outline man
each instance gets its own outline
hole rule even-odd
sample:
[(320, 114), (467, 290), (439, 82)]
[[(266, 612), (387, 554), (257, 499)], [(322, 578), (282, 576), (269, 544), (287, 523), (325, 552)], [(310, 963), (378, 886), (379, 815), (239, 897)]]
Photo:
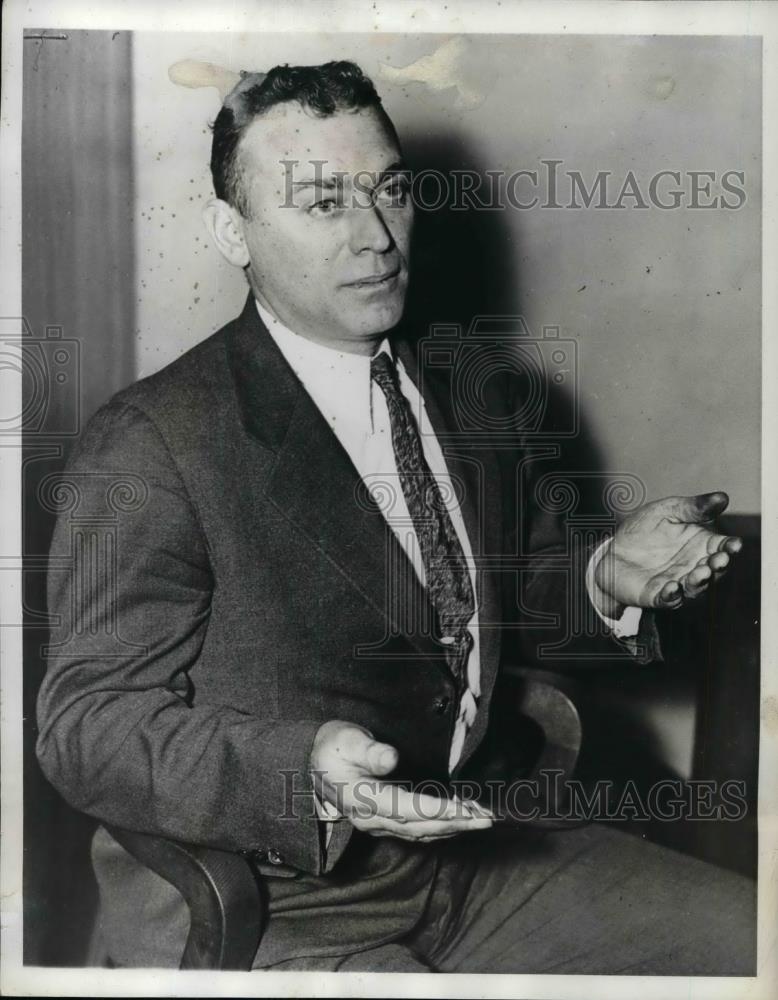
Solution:
[[(489, 807), (413, 791), (422, 778), (445, 783), (464, 774), (486, 731), (500, 660), (537, 659), (537, 645), (564, 631), (565, 579), (543, 562), (566, 551), (557, 520), (541, 508), (535, 492), (515, 490), (522, 450), (479, 448), (475, 463), (441, 444), (455, 420), (452, 373), (423, 371), (402, 330), (413, 215), (399, 142), (371, 84), (352, 63), (319, 67), (284, 67), (246, 77), (226, 100), (214, 126), (212, 165), (215, 195), (205, 219), (218, 249), (230, 263), (245, 270), (251, 290), (241, 316), (167, 368), (114, 397), (90, 422), (67, 471), (76, 493), (55, 534), (52, 553), (74, 556), (75, 570), (51, 570), (50, 611), (62, 620), (39, 701), (41, 765), (70, 803), (108, 823), (244, 853), (266, 877), (270, 916), (255, 967), (382, 970), (745, 973), (751, 971), (753, 887), (743, 880), (597, 826), (545, 837), (494, 838)], [(711, 530), (724, 493), (651, 503), (623, 521), (611, 542), (585, 553), (590, 600), (615, 633), (581, 640), (592, 656), (657, 648), (651, 609), (673, 609), (723, 571), (740, 543)], [(174, 889), (134, 861), (100, 828), (94, 842), (104, 956), (115, 965), (177, 965), (186, 932), (186, 910)], [(115, 588), (95, 565), (99, 530), (116, 517)], [(494, 419), (515, 411), (516, 384), (503, 374), (489, 386)], [(495, 558), (520, 550), (538, 558), (519, 578), (494, 570)], [(525, 628), (539, 611), (558, 616), (559, 628)]]

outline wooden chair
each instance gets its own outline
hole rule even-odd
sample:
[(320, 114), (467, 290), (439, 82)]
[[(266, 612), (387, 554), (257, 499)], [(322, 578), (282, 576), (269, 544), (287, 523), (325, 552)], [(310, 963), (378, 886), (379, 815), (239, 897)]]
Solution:
[[(244, 856), (108, 826), (109, 833), (134, 857), (169, 882), (181, 893), (190, 910), (190, 930), (180, 963), (180, 969), (250, 970), (266, 923), (266, 908), (261, 879)], [(568, 697), (556, 687), (534, 677), (517, 676), (511, 709), (515, 722), (526, 725), (528, 721), (542, 734), (542, 747), (528, 776), (533, 777), (545, 770), (562, 771), (561, 782), (570, 777), (575, 766), (581, 743), (581, 727), (578, 712)], [(556, 827), (563, 824), (539, 820), (530, 825)]]

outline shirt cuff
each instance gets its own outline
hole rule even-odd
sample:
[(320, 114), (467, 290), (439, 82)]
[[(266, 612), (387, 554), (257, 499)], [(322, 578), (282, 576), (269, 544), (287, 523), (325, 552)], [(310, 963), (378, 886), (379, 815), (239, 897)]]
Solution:
[(589, 561), (585, 576), (587, 592), (591, 603), (599, 617), (609, 628), (617, 638), (627, 638), (636, 636), (639, 631), (643, 609), (638, 607), (626, 606), (619, 619), (612, 619), (602, 613), (598, 608), (593, 596), (595, 588), (594, 574), (597, 566), (605, 551), (612, 541), (612, 537), (602, 542), (594, 552)]

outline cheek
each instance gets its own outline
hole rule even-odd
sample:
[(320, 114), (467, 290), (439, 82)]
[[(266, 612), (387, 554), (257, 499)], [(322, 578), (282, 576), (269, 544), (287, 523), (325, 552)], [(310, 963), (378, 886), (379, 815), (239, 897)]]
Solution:
[(385, 221), (391, 235), (395, 243), (405, 257), (407, 253), (411, 238), (414, 217), (412, 207), (404, 211), (399, 211), (385, 215)]
[(299, 274), (301, 269), (307, 262), (301, 249), (287, 233), (280, 232), (275, 227), (258, 223), (254, 230), (248, 243), (251, 261), (258, 276), (276, 286), (288, 284), (295, 271)]
[(277, 234), (277, 252), (286, 258), (299, 263), (316, 264), (320, 267), (335, 260), (343, 240), (342, 234), (338, 232), (338, 227), (331, 224), (323, 224), (302, 215), (292, 221), (281, 233)]

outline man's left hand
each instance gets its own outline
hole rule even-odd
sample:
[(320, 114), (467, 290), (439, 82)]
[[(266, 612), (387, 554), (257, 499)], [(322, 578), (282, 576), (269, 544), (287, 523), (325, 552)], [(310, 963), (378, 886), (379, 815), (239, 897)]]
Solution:
[(627, 517), (618, 527), (610, 544), (595, 570), (596, 602), (601, 612), (609, 618), (618, 618), (626, 606), (676, 609), (686, 600), (697, 596), (724, 573), (732, 558), (742, 547), (741, 538), (716, 533), (712, 528), (713, 521), (729, 504), (727, 493), (714, 492), (690, 497), (668, 497), (645, 505)]

